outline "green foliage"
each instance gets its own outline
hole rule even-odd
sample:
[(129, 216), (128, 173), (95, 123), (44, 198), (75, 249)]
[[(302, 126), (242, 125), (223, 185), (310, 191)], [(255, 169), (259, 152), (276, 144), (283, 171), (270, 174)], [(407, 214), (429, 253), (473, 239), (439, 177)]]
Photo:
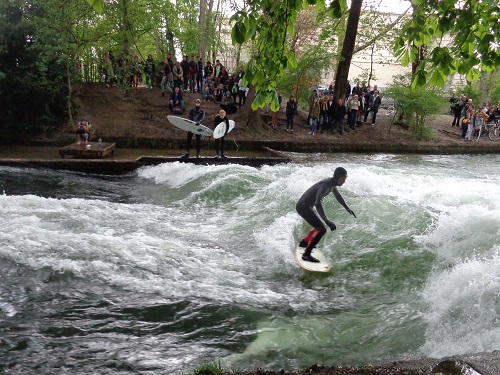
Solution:
[(441, 97), (437, 96), (434, 91), (423, 88), (413, 88), (401, 86), (391, 86), (383, 93), (389, 97), (396, 98), (396, 107), (398, 114), (402, 115), (407, 121), (411, 133), (414, 138), (420, 140), (427, 140), (432, 138), (432, 129), (427, 126), (426, 123), (430, 116), (438, 113), (440, 109)]
[[(315, 40), (311, 40), (307, 46), (301, 45), (300, 52), (296, 52), (296, 66), (289, 66), (284, 70), (284, 74), (277, 79), (277, 85), (285, 95), (294, 95), (297, 101), (305, 103), (308, 99), (312, 87), (317, 87), (322, 77), (324, 71), (331, 67), (331, 63), (335, 56), (331, 51), (336, 40), (334, 35), (330, 32), (325, 32), (330, 28), (322, 26), (332, 20), (326, 12), (319, 13), (315, 21), (307, 16), (309, 9), (300, 14), (306, 16), (299, 18), (295, 25), (297, 29), (306, 27), (308, 31), (321, 25), (321, 31), (319, 37)], [(298, 38), (303, 38), (305, 35), (299, 35)]]
[(479, 102), (481, 98), (481, 94), (477, 84), (468, 84), (470, 85), (465, 85), (457, 89), (458, 94), (464, 94), (468, 99), (472, 99), (475, 104), (479, 103)]
[(394, 86), (411, 87), (412, 80), (412, 76), (410, 72), (406, 74), (402, 74), (394, 75), (392, 78), (392, 86)]
[(496, 85), (491, 92), (491, 94), (490, 96), (493, 104), (494, 104), (499, 101), (500, 101), (500, 85)]
[(297, 67), (285, 69), (285, 74), (278, 80), (278, 86), (285, 94), (293, 94), (298, 102), (307, 103), (311, 88), (317, 85), (321, 78), (322, 72), (327, 68), (332, 57), (330, 53), (325, 49), (314, 46), (310, 46), (306, 51), (297, 61)]
[(191, 372), (190, 371), (190, 375), (220, 375), (224, 373), (220, 361), (218, 362), (213, 361), (205, 364), (200, 365), (200, 366)]
[[(252, 105), (252, 109), (262, 108), (271, 102), (271, 110), (277, 110), (278, 106), (277, 97), (274, 93), (280, 78), (288, 67), (297, 68), (297, 63), (295, 54), (291, 52), (287, 40), (288, 36), (294, 33), (294, 22), (300, 9), (313, 4), (320, 10), (325, 8), (325, 0), (293, 0), (285, 2), (270, 0), (260, 0), (247, 2), (247, 9), (238, 11), (232, 17), (230, 21), (234, 22), (232, 30), (232, 37), (233, 43), (241, 44), (250, 39), (254, 40), (254, 48), (253, 55), (246, 67), (245, 81), (255, 86), (256, 96)], [(335, 0), (330, 3), (330, 9), (332, 16), (338, 18), (347, 7), (346, 0)]]
[[(61, 53), (66, 42), (61, 41), (60, 29), (44, 29), (42, 34), (42, 26), (38, 21), (48, 18), (47, 22), (51, 22), (55, 25), (59, 26), (64, 23), (47, 15), (46, 8), (37, 2), (25, 7), (20, 6), (21, 2), (0, 1), (0, 14), (4, 15), (10, 22), (0, 22), (0, 34), (5, 37), (1, 39), (0, 48), (0, 74), (3, 78), (0, 82), (0, 107), (7, 109), (0, 111), (0, 123), (3, 128), (23, 129), (29, 131), (40, 132), (44, 129), (49, 129), (54, 122), (62, 120), (66, 112), (67, 83), (66, 66), (71, 61)], [(65, 16), (65, 9), (59, 9), (59, 13)]]
[(412, 137), (420, 141), (427, 141), (432, 139), (433, 137), (433, 129), (429, 126), (425, 124), (419, 124), (416, 122), (411, 122), (409, 125), (409, 130), (412, 135)]
[(87, 0), (89, 4), (93, 7), (96, 12), (101, 13), (103, 12), (104, 8), (104, 0)]
[(377, 79), (376, 75), (373, 74), (372, 73), (370, 77), (370, 69), (366, 68), (368, 69), (362, 69), (361, 73), (356, 77), (355, 77), (353, 81), (356, 82), (361, 82), (362, 85), (364, 85), (368, 84), (368, 80), (371, 79), (372, 81), (376, 81)]
[[(418, 54), (417, 48), (426, 45), (429, 49), (426, 59), (419, 65), (413, 82), (413, 86), (422, 86), (428, 83), (441, 87), (445, 84), (447, 76), (457, 72), (466, 76), (468, 81), (475, 81), (479, 76), (480, 70), (490, 70), (500, 65), (500, 50), (496, 47), (500, 40), (500, 29), (497, 25), (500, 6), (497, 1), (471, 0), (459, 3), (454, 0), (433, 0), (425, 1), (412, 1), (415, 6), (413, 15), (404, 26), (403, 31), (395, 44), (395, 52), (404, 65), (417, 61)], [(442, 39), (451, 36), (451, 43), (441, 43)]]

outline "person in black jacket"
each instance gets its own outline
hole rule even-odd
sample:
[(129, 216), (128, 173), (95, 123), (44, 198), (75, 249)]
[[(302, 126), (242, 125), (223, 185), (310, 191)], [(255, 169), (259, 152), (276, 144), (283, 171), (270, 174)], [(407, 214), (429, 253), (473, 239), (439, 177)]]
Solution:
[[(201, 109), (201, 99), (196, 99), (194, 108), (190, 110), (189, 115), (189, 120), (199, 123), (205, 118), (205, 113), (203, 109)], [(190, 151), (193, 134), (192, 132), (188, 132), (187, 136), (186, 153), (180, 158), (184, 159), (188, 159), (190, 155)], [(201, 135), (196, 134), (196, 148), (197, 152), (196, 157), (198, 158), (200, 157), (201, 141)]]
[(289, 132), (293, 133), (293, 124), (294, 116), (297, 111), (297, 104), (293, 95), (291, 95), (286, 105), (286, 131)]
[(455, 126), (460, 127), (460, 121), (461, 115), (463, 108), (463, 102), (459, 99), (455, 99), (451, 109), (454, 117), (452, 123), (451, 127)]
[(188, 57), (187, 55), (183, 55), (182, 60), (180, 63), (181, 69), (182, 67), (183, 77), (183, 88), (182, 86), (183, 91), (187, 91), (189, 79), (188, 80), (189, 72), (189, 63), (187, 59)]
[(372, 125), (375, 125), (376, 117), (379, 108), (381, 104), (381, 99), (379, 95), (379, 91), (378, 90), (374, 90), (373, 94), (370, 98), (369, 107), (364, 119), (365, 122), (366, 120), (369, 112), (372, 112)]
[(334, 108), (333, 121), (331, 129), (330, 129), (333, 134), (334, 131), (338, 124), (339, 131), (339, 134), (343, 135), (344, 133), (344, 118), (347, 113), (346, 107), (344, 104), (344, 100), (342, 99), (338, 99), (337, 102), (336, 106)]
[[(227, 116), (225, 111), (221, 109), (219, 112), (219, 114), (215, 117), (214, 122), (214, 129), (220, 124), (225, 121), (226, 126), (225, 135), (218, 139), (215, 139), (215, 146), (216, 154), (215, 159), (219, 159), (219, 156), (224, 159), (226, 158), (224, 151), (225, 136), (226, 136), (229, 130), (229, 120)], [(220, 155), (219, 153), (220, 150)]]

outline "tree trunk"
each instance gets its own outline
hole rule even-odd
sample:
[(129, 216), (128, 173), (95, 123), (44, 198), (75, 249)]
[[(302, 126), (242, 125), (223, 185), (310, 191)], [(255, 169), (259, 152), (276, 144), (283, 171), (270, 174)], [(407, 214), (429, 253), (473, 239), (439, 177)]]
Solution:
[(254, 101), (256, 94), (255, 87), (251, 86), (247, 96), (243, 108), (239, 109), (235, 116), (234, 121), (242, 126), (251, 127), (255, 129), (265, 129), (266, 125), (260, 114), (262, 110), (253, 111), (251, 107), (253, 101)]
[(72, 89), (71, 79), (70, 68), (70, 63), (68, 62), (66, 63), (67, 81), (68, 89), (67, 104), (69, 120), (72, 127), (74, 122), (73, 118), (72, 97), (73, 90)]
[(351, 0), (351, 7), (349, 13), (345, 36), (342, 48), (341, 57), (337, 69), (335, 80), (335, 90), (334, 95), (336, 99), (340, 98), (344, 99), (347, 85), (349, 70), (352, 59), (355, 43), (363, 0)]
[(156, 29), (155, 28), (154, 35), (156, 50), (156, 59), (162, 61), (164, 57), (162, 55), (161, 51), (161, 47), (158, 30)]
[(198, 27), (201, 33), (200, 37), (200, 41), (199, 45), (198, 54), (202, 59), (202, 61), (206, 61), (205, 59), (206, 49), (207, 51), (208, 36), (205, 31), (205, 27), (207, 22), (206, 12), (207, 14), (207, 0), (200, 0), (200, 7)]
[(240, 66), (241, 52), (241, 44), (238, 44), (236, 48), (237, 48), (236, 59), (235, 68), (238, 72), (238, 67)]
[[(418, 52), (416, 61), (412, 62), (412, 76), (415, 76), (417, 69), (421, 62), (425, 57), (425, 45), (421, 45), (423, 46), (418, 47)], [(412, 5), (413, 15), (414, 13), (415, 15), (417, 6), (413, 4)]]
[(215, 34), (213, 44), (214, 42), (213, 51), (213, 61), (214, 63), (216, 59), (218, 59), (217, 55), (219, 52), (221, 41), (221, 32), (223, 20), (223, 18), (220, 14), (219, 9), (221, 5), (221, 0), (218, 0), (217, 4), (216, 13), (217, 17), (214, 17), (214, 27), (218, 27), (218, 31)]
[(374, 58), (374, 54), (375, 44), (373, 44), (372, 47), (370, 57), (370, 69), (367, 82), (367, 86), (370, 86), (370, 82), (373, 76), (373, 70)]
[(208, 0), (208, 8), (206, 16), (206, 21), (204, 27), (204, 32), (207, 42), (206, 41), (206, 46), (205, 55), (201, 57), (206, 61), (210, 59), (210, 57), (209, 44), (212, 43), (210, 40), (212, 19), (213, 15), (213, 10), (214, 0)]

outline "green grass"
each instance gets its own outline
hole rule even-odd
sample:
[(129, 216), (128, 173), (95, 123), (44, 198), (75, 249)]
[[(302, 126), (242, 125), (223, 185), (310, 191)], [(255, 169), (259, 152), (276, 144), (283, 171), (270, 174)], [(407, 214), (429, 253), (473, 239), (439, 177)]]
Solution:
[(220, 361), (213, 361), (206, 363), (202, 364), (193, 370), (184, 375), (220, 375), (224, 373)]

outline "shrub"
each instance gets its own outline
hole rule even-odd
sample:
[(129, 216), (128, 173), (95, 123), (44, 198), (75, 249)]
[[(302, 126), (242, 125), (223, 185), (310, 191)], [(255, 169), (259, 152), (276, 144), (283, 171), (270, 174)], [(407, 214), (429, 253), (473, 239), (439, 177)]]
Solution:
[(192, 375), (219, 375), (223, 373), (223, 370), (221, 365), (220, 362), (210, 362), (205, 364), (201, 365), (192, 372)]
[(479, 103), (481, 98), (481, 94), (477, 85), (465, 85), (457, 89), (457, 93), (466, 95), (468, 99), (472, 99), (474, 104), (476, 105)]
[(399, 114), (405, 118), (408, 124), (411, 133), (413, 137), (419, 140), (428, 140), (432, 138), (432, 128), (426, 126), (426, 121), (433, 115), (437, 114), (442, 107), (442, 98), (435, 94), (432, 90), (424, 88), (412, 88), (400, 86), (392, 86), (384, 92), (388, 97), (397, 98), (396, 108)]

